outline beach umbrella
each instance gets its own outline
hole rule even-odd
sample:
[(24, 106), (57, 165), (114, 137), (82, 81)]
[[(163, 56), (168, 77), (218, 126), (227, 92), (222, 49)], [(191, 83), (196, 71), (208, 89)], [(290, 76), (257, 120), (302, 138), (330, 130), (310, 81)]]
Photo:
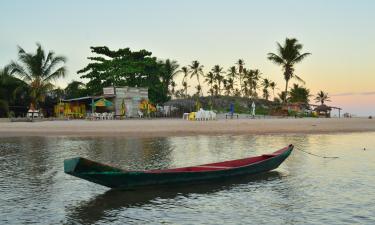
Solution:
[(96, 107), (108, 107), (113, 105), (113, 103), (112, 102), (107, 100), (103, 98), (101, 99), (100, 99), (96, 101), (93, 103), (92, 104)]

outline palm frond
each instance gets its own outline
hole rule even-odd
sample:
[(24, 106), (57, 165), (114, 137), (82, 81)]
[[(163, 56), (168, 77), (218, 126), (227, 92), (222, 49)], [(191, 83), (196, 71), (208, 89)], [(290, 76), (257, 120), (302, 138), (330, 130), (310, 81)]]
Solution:
[(303, 79), (298, 76), (294, 74), (293, 75), (292, 77), (295, 78), (295, 79), (303, 84), (307, 84), (306, 83)]
[(267, 58), (274, 63), (280, 65), (284, 64), (284, 59), (278, 55), (274, 53), (270, 53), (266, 54), (269, 56)]
[(12, 61), (10, 65), (9, 66), (10, 70), (10, 74), (12, 75), (14, 74), (25, 81), (30, 82), (33, 80), (32, 75), (31, 75), (26, 71), (25, 70), (21, 65), (16, 62)]
[(306, 57), (312, 54), (310, 53), (304, 53), (302, 54), (297, 56), (293, 61), (296, 63), (300, 62)]

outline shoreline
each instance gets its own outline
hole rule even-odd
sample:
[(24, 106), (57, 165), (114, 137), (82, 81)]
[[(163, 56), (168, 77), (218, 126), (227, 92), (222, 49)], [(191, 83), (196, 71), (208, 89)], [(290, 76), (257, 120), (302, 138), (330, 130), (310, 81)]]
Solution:
[(0, 123), (0, 137), (46, 136), (93, 137), (105, 137), (109, 136), (124, 137), (157, 137), (180, 136), (205, 135), (240, 135), (263, 134), (317, 134), (322, 133), (375, 132), (375, 120), (363, 118), (302, 118), (296, 119), (289, 118), (285, 119), (221, 119), (214, 121), (188, 121), (180, 119), (150, 119), (89, 121), (81, 120), (59, 121), (23, 122), (4, 122)]

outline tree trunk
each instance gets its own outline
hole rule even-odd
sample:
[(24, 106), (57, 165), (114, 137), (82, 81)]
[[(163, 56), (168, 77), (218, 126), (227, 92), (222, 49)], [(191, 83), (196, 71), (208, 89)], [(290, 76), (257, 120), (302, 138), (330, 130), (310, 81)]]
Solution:
[(286, 80), (285, 92), (284, 97), (284, 103), (286, 103), (287, 97), (288, 83), (289, 80)]

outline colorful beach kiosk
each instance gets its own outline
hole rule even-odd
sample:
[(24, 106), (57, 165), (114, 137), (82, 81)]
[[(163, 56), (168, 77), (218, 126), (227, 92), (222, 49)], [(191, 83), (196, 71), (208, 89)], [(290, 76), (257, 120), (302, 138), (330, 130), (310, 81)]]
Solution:
[(103, 94), (99, 96), (87, 96), (78, 98), (68, 99), (61, 100), (61, 102), (55, 106), (55, 113), (56, 117), (79, 118), (85, 118), (89, 115), (91, 115), (94, 113), (110, 113), (114, 115), (114, 117), (139, 117), (139, 106), (142, 101), (148, 101), (148, 88), (128, 87), (107, 87), (103, 89)]

